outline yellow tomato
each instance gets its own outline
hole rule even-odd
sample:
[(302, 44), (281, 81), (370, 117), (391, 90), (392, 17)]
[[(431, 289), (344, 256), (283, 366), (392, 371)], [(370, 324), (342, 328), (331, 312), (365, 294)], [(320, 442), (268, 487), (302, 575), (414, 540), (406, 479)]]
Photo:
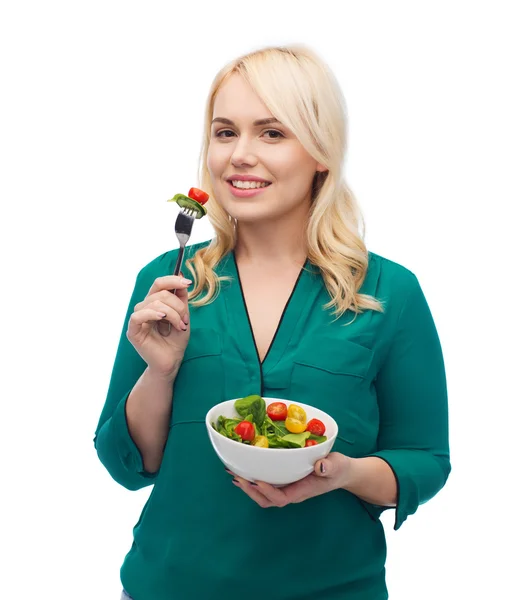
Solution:
[(253, 445), (258, 447), (267, 448), (269, 447), (269, 445), (267, 437), (260, 435), (261, 436), (256, 436), (253, 442)]
[(285, 422), (285, 426), (288, 431), (292, 433), (303, 433), (306, 429), (306, 423), (294, 418), (288, 417)]
[(288, 410), (287, 417), (301, 422), (306, 423), (307, 419), (305, 411), (300, 407), (294, 404), (290, 404)]

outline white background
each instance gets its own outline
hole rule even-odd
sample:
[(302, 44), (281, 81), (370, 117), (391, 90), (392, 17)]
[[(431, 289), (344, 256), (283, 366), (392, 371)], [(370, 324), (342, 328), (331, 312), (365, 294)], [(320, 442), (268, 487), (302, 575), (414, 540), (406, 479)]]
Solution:
[[(42, 597), (57, 600), (117, 600), (120, 594), (119, 569), (132, 540), (132, 529), (152, 488), (131, 493), (114, 482), (98, 461), (92, 441), (105, 396), (127, 305), (139, 268), (177, 245), (173, 227), (177, 208), (165, 200), (195, 185), (206, 95), (215, 72), (236, 55), (270, 44), (306, 43), (319, 53), (335, 71), (346, 97), (350, 121), (347, 178), (366, 214), (368, 248), (406, 266), (418, 276), (429, 302), (443, 343), (449, 383), (453, 472), (444, 490), (393, 533), (393, 511), (383, 517), (388, 536), (388, 583), (392, 600), (517, 598), (518, 528), (518, 271), (519, 246), (515, 213), (519, 199), (520, 97), (518, 89), (519, 24), (514, 2), (322, 2), (286, 1), (192, 3), (91, 0), (87, 2), (5, 2), (0, 12), (1, 99), (1, 217), (2, 460), (2, 571), (0, 597), (12, 600)], [(192, 240), (210, 239), (209, 223), (198, 222)]]

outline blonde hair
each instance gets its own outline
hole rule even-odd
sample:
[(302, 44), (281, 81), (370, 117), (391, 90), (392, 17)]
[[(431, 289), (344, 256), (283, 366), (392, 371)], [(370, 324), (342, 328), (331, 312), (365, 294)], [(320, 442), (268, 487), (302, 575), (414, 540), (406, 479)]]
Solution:
[[(310, 262), (319, 268), (331, 299), (323, 308), (334, 308), (334, 313), (338, 318), (350, 308), (356, 315), (366, 309), (384, 311), (381, 302), (371, 296), (358, 293), (368, 270), (368, 252), (363, 240), (365, 233), (365, 223), (355, 197), (343, 179), (343, 165), (346, 149), (346, 105), (338, 83), (327, 65), (311, 50), (302, 44), (288, 47), (267, 47), (237, 58), (221, 69), (212, 83), (206, 105), (204, 135), (200, 157), (199, 182), (201, 188), (214, 198), (207, 162), (215, 97), (223, 83), (234, 73), (240, 74), (250, 85), (275, 117), (292, 131), (302, 145), (312, 157), (327, 168), (329, 172), (317, 172), (313, 181), (310, 212), (307, 228), (307, 255)], [(222, 258), (234, 248), (236, 240), (234, 220), (219, 203), (210, 201), (207, 205), (209, 219), (216, 233), (210, 244), (198, 250), (185, 264), (194, 278), (194, 287), (189, 296), (192, 306), (201, 306), (214, 300), (218, 294), (221, 282), (229, 278), (218, 277), (213, 269)]]

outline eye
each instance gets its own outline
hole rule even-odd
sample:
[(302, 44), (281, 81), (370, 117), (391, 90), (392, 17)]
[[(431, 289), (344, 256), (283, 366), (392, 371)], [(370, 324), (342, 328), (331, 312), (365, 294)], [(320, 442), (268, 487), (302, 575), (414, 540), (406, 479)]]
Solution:
[(234, 132), (230, 130), (220, 130), (214, 135), (217, 137), (231, 137), (229, 136), (224, 136), (221, 134), (225, 133), (229, 133), (233, 135), (234, 135)]
[(276, 130), (270, 129), (272, 130), (266, 130), (264, 133), (264, 134), (269, 133), (273, 133), (280, 137), (271, 137), (268, 139), (279, 139), (285, 137), (282, 133)]

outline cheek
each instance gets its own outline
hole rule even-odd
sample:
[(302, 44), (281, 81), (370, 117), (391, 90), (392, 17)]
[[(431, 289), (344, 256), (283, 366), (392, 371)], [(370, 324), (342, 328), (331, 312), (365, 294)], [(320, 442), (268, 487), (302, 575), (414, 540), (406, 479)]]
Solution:
[(206, 165), (209, 171), (211, 176), (213, 177), (215, 176), (216, 168), (215, 160), (214, 155), (212, 155), (208, 154)]
[(292, 165), (286, 169), (281, 171), (277, 176), (278, 182), (282, 184), (288, 195), (298, 198), (307, 193), (307, 192), (311, 186), (314, 175), (314, 171), (307, 169), (303, 163), (299, 165)]
[(312, 160), (306, 152), (302, 152), (299, 148), (287, 147), (270, 161), (273, 171), (276, 175), (277, 179), (292, 184), (290, 185), (306, 186), (309, 180), (314, 176), (314, 172)]
[(218, 148), (213, 146), (210, 144), (208, 151), (207, 159), (206, 164), (208, 169), (213, 176), (217, 176), (222, 173), (226, 163), (226, 159), (222, 152)]

